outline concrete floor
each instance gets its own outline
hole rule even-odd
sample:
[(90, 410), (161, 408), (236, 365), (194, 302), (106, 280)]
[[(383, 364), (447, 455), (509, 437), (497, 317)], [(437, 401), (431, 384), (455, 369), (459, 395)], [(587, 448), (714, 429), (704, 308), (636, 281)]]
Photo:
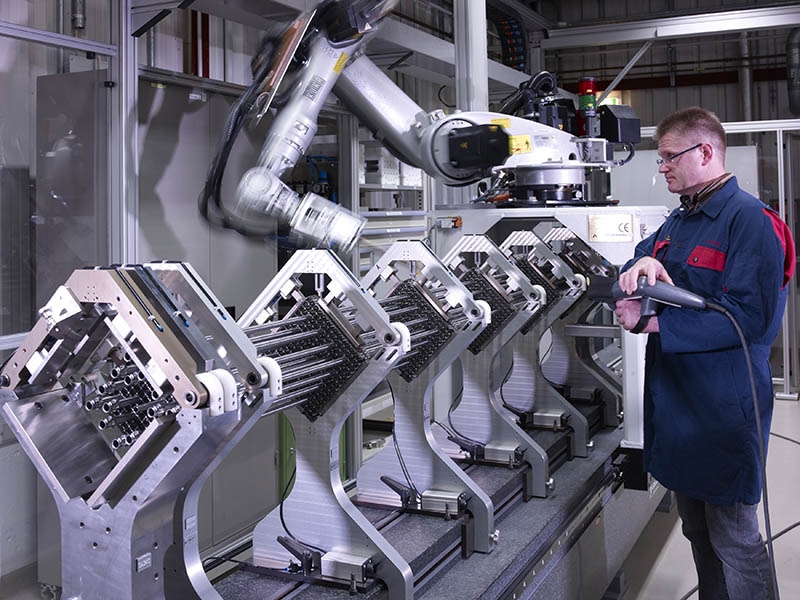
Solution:
[[(697, 581), (689, 543), (682, 535), (674, 503), (669, 513), (656, 513), (634, 547), (623, 567), (628, 586), (623, 600), (679, 600), (696, 585)], [(798, 444), (770, 435), (767, 465), (767, 480), (772, 536), (800, 520), (800, 480), (798, 468), (800, 459), (800, 402), (776, 401), (771, 432), (797, 440)], [(800, 526), (774, 541), (774, 547), (780, 595), (783, 600), (800, 598)], [(764, 535), (763, 506), (759, 509)], [(689, 597), (696, 599), (697, 593)]]

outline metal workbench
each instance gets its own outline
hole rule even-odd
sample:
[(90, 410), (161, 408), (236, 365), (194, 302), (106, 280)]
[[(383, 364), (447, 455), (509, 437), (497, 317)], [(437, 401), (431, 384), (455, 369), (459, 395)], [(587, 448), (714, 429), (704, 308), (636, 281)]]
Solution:
[[(593, 436), (594, 450), (585, 458), (574, 458), (563, 463), (554, 473), (555, 486), (547, 497), (523, 501), (521, 491), (521, 471), (480, 465), (466, 466), (467, 473), (491, 496), (496, 510), (495, 520), (500, 534), (497, 546), (491, 553), (462, 556), (462, 521), (362, 507), (364, 513), (411, 566), (415, 580), (414, 596), (420, 600), (530, 598), (601, 598), (664, 495), (664, 489), (655, 483), (646, 491), (627, 490), (620, 483), (613, 460), (623, 433), (621, 428), (601, 430)], [(361, 597), (365, 600), (383, 599), (388, 595), (380, 581), (353, 596), (348, 589), (312, 585), (242, 565), (216, 583), (215, 588), (225, 600), (273, 598), (348, 599)], [(539, 432), (533, 435), (545, 446), (557, 445), (557, 435), (550, 432)]]

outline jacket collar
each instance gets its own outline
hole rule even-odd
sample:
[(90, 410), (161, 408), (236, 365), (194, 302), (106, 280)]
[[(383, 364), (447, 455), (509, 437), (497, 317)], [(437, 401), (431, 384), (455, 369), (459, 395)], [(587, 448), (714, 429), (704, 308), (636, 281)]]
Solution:
[(710, 196), (701, 200), (701, 204), (694, 212), (690, 212), (687, 206), (682, 203), (681, 207), (678, 209), (681, 215), (686, 216), (702, 212), (714, 220), (720, 213), (728, 200), (734, 195), (738, 188), (738, 183), (735, 176), (731, 176), (716, 192), (712, 192)]

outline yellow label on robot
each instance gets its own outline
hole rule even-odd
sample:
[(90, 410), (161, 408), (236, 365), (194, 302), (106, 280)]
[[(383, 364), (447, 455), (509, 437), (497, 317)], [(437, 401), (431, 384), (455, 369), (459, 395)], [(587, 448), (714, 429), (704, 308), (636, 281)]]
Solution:
[(510, 129), (511, 126), (510, 119), (506, 117), (502, 118), (497, 118), (491, 119), (490, 124), (498, 125), (506, 129)]
[(530, 153), (534, 149), (532, 148), (530, 135), (518, 135), (516, 136), (509, 136), (509, 152), (511, 155), (515, 154)]
[(340, 75), (349, 57), (346, 53), (342, 52), (334, 67), (334, 72)]

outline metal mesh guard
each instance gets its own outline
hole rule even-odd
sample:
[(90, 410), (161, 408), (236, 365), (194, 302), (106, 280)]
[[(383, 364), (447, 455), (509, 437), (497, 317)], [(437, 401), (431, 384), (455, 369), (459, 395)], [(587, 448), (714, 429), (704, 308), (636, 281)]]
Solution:
[(486, 280), (486, 276), (474, 267), (462, 276), (461, 280), (476, 300), (482, 300), (487, 302), (491, 309), (491, 323), (473, 340), (468, 349), (476, 355), (486, 347), (505, 323), (517, 313), (507, 300)]
[[(416, 378), (419, 374), (433, 359), (454, 333), (453, 327), (435, 309), (428, 300), (418, 288), (418, 284), (412, 280), (405, 280), (396, 286), (382, 303), (395, 299), (388, 311), (392, 312), (399, 308), (404, 310), (391, 317), (392, 321), (401, 322), (407, 326), (411, 335), (411, 351), (409, 356), (401, 362), (397, 368), (400, 375), (409, 382)], [(420, 335), (426, 332), (431, 332), (424, 337), (420, 339)]]
[(328, 348), (317, 353), (314, 358), (321, 361), (325, 361), (343, 358), (341, 363), (330, 369), (326, 377), (320, 380), (308, 399), (298, 405), (299, 410), (312, 422), (326, 412), (332, 403), (339, 397), (339, 393), (345, 385), (361, 368), (367, 360), (366, 356), (357, 349), (331, 318), (319, 305), (319, 297), (311, 296), (302, 301), (292, 313), (292, 317), (301, 316), (307, 317), (295, 328), (301, 331), (319, 329), (319, 335), (287, 343), (269, 350), (266, 354), (273, 358), (288, 355), (320, 345), (328, 345)]

